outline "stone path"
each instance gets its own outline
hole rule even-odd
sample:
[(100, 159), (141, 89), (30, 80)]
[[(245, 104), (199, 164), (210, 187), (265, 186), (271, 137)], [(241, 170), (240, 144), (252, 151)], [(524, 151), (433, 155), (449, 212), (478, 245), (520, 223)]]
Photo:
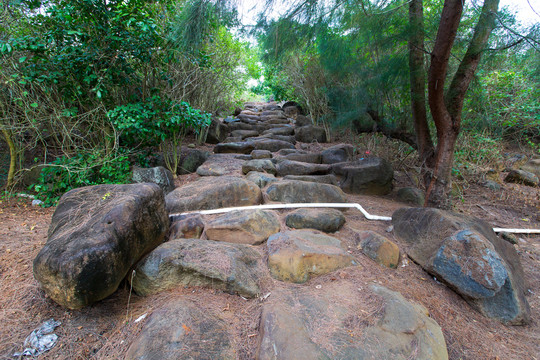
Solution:
[[(359, 265), (349, 249), (351, 244), (374, 262), (372, 266), (397, 267), (401, 258), (399, 246), (379, 233), (356, 230), (346, 247), (337, 235), (347, 221), (347, 213), (336, 209), (299, 209), (282, 213), (266, 210), (241, 210), (218, 215), (179, 215), (184, 212), (272, 203), (345, 203), (349, 194), (385, 195), (392, 190), (393, 170), (388, 161), (372, 156), (362, 157), (348, 144), (335, 145), (318, 152), (307, 151), (310, 142), (325, 142), (324, 128), (315, 126), (295, 108), (283, 109), (274, 104), (246, 104), (245, 110), (215, 127), (229, 135), (223, 140), (196, 170), (198, 180), (170, 191), (163, 171), (145, 171), (143, 179), (155, 173), (163, 190), (154, 184), (92, 187), (83, 198), (81, 191), (66, 194), (60, 201), (51, 226), (49, 242), (35, 260), (34, 273), (52, 299), (66, 307), (79, 308), (100, 300), (112, 293), (131, 268), (136, 269), (128, 278), (137, 294), (143, 296), (185, 286), (206, 287), (248, 298), (257, 298), (264, 302), (258, 325), (256, 359), (448, 359), (443, 332), (423, 306), (408, 301), (400, 294), (378, 285), (359, 288), (339, 271)], [(530, 311), (523, 295), (522, 271), (515, 250), (499, 240), (489, 227), (440, 212), (420, 208), (395, 213), (396, 234), (410, 244), (410, 256), (429, 272), (440, 278), (482, 313), (505, 323), (524, 324), (530, 321)], [(173, 299), (162, 308), (153, 311), (138, 338), (130, 346), (125, 359), (238, 359), (230, 326), (217, 311), (202, 312), (196, 303), (183, 299)], [(318, 293), (304, 283), (327, 274), (336, 280)], [(167, 215), (171, 222), (166, 243), (161, 243), (165, 235)], [(100, 244), (80, 252), (76, 246)], [(412, 191), (412, 202), (422, 195)], [(135, 239), (138, 246), (126, 246)], [(78, 237), (84, 238), (82, 245), (77, 244)], [(114, 252), (121, 247), (121, 257)]]

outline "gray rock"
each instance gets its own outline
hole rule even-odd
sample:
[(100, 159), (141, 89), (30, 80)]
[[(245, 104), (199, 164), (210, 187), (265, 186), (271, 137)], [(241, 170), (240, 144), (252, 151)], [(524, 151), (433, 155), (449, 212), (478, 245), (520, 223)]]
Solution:
[(219, 120), (215, 118), (211, 118), (211, 123), (208, 129), (206, 137), (206, 142), (212, 144), (216, 144), (222, 141), (226, 138), (229, 131), (228, 125), (224, 124)]
[(191, 302), (181, 298), (176, 298), (169, 301), (165, 306), (154, 311), (150, 316), (138, 337), (133, 342), (126, 353), (125, 360), (149, 360), (153, 359), (168, 360), (215, 359), (232, 360), (236, 359), (236, 353), (230, 337), (227, 323), (216, 314), (201, 307), (199, 303)]
[(178, 173), (182, 175), (196, 172), (197, 168), (205, 162), (209, 158), (210, 154), (208, 151), (196, 150), (190, 150), (182, 160)]
[(331, 166), (326, 164), (320, 164), (306, 163), (297, 161), (278, 159), (278, 164), (277, 162), (276, 168), (278, 176), (295, 175), (324, 175), (329, 173), (331, 169)]
[(511, 170), (505, 179), (505, 182), (514, 183), (518, 183), (534, 187), (538, 186), (540, 183), (539, 177), (534, 174), (523, 170)]
[(78, 309), (105, 298), (115, 291), (130, 269), (141, 257), (163, 242), (169, 226), (162, 190), (154, 183), (127, 185), (98, 185), (71, 190), (62, 196), (53, 215), (48, 233), (48, 240), (35, 259), (33, 265), (34, 275), (47, 295), (60, 305), (72, 309)]
[(246, 174), (252, 171), (263, 172), (267, 172), (267, 173), (275, 175), (277, 172), (276, 167), (275, 167), (273, 162), (269, 159), (258, 159), (254, 160), (251, 160), (246, 162), (242, 167), (242, 174)]
[(375, 157), (360, 159), (356, 161), (347, 163), (339, 163), (332, 166), (332, 171), (337, 175), (341, 176), (340, 187), (346, 192), (354, 194), (381, 195), (387, 194), (392, 190), (393, 170), (389, 162), (383, 159)]
[(294, 135), (294, 128), (290, 126), (284, 126), (286, 127), (282, 127), (274, 128), (270, 129), (263, 132), (263, 135), (269, 134), (270, 135), (278, 135), (287, 136)]
[(296, 144), (296, 140), (294, 136), (276, 135), (271, 134), (267, 134), (265, 135), (261, 135), (260, 137), (256, 138), (250, 138), (251, 140), (266, 139), (277, 140), (287, 142), (294, 145)]
[(200, 176), (219, 176), (237, 174), (241, 174), (241, 170), (245, 160), (237, 158), (236, 154), (213, 154), (201, 165), (197, 169), (197, 174)]
[(354, 156), (354, 147), (349, 144), (340, 144), (328, 148), (322, 151), (321, 154), (322, 160), (321, 158), (323, 164), (333, 164), (343, 162), (347, 162), (353, 160)]
[(237, 121), (239, 122), (235, 122), (228, 124), (228, 130), (232, 132), (232, 131), (241, 130), (248, 130), (246, 131), (257, 130), (258, 132), (258, 128), (259, 127), (248, 124), (244, 123), (245, 122)]
[(484, 187), (491, 190), (497, 191), (501, 190), (501, 185), (498, 183), (492, 180), (488, 180), (483, 183), (483, 185)]
[(496, 319), (506, 324), (519, 325), (528, 323), (530, 319), (530, 309), (524, 295), (526, 290), (519, 258), (513, 246), (496, 236), (488, 224), (480, 220), (431, 208), (414, 208), (410, 209), (399, 209), (393, 215), (394, 233), (409, 244), (408, 255), (427, 271), (446, 283), (475, 308), (488, 317)]
[(270, 151), (266, 150), (253, 150), (251, 153), (252, 160), (253, 159), (268, 159), (272, 158), (272, 154)]
[(312, 122), (310, 118), (303, 115), (297, 115), (295, 123), (296, 127), (303, 127), (305, 126), (312, 125)]
[(242, 139), (240, 140), (244, 140), (246, 138), (259, 136), (259, 132), (255, 130), (235, 130), (230, 133), (230, 136), (234, 137), (238, 137)]
[(538, 159), (532, 159), (523, 165), (522, 165), (520, 169), (527, 172), (535, 174), (538, 177), (540, 177), (540, 158), (536, 158)]
[(417, 188), (407, 187), (406, 188), (402, 188), (398, 190), (397, 195), (398, 199), (403, 202), (415, 205), (422, 206), (423, 206), (425, 201), (425, 197), (423, 191)]
[(338, 184), (338, 180), (336, 176), (332, 174), (327, 174), (329, 175), (287, 175), (282, 179), (287, 180), (303, 181), (330, 184), (337, 186)]
[(278, 233), (270, 236), (267, 242), (268, 248), (268, 265), (271, 276), (278, 280), (296, 283), (304, 283), (311, 277), (329, 273), (348, 266), (356, 265), (354, 258), (341, 247), (341, 241), (334, 237), (329, 236), (315, 230), (293, 230)]
[(313, 291), (311, 287), (300, 287), (292, 289), (275, 289), (263, 308), (260, 326), (259, 344), (257, 354), (257, 359), (396, 359), (403, 360), (410, 359), (413, 353), (415, 359), (428, 360), (448, 360), (448, 355), (443, 334), (437, 323), (428, 316), (428, 311), (422, 306), (408, 301), (400, 294), (380, 286), (371, 285), (359, 292), (356, 284), (346, 279), (324, 284), (323, 290)]
[(218, 154), (219, 153), (232, 153), (249, 154), (255, 149), (255, 145), (249, 141), (244, 141), (242, 142), (220, 143), (214, 147), (214, 153)]
[(326, 130), (322, 127), (311, 125), (300, 127), (295, 128), (295, 137), (297, 141), (301, 142), (310, 143), (315, 141), (321, 143), (327, 142)]
[(165, 168), (160, 166), (160, 167), (149, 168), (145, 168), (133, 167), (132, 179), (134, 183), (154, 183), (158, 185), (162, 190), (166, 194), (174, 190), (175, 186), (174, 182), (174, 178), (172, 172)]
[(256, 184), (261, 188), (263, 188), (269, 184), (278, 181), (278, 180), (274, 175), (266, 173), (253, 171), (251, 172), (250, 172), (246, 175), (246, 179), (255, 183)]
[(300, 229), (309, 228), (329, 233), (338, 231), (345, 223), (345, 217), (342, 212), (336, 209), (326, 208), (301, 208), (289, 213), (286, 217), (286, 225), (291, 228)]
[(135, 268), (135, 275), (129, 278), (135, 292), (141, 296), (145, 296), (171, 289), (186, 286), (199, 286), (212, 288), (249, 297), (254, 297), (260, 292), (258, 283), (260, 274), (258, 268), (262, 257), (256, 250), (244, 245), (196, 239), (176, 239), (162, 244), (141, 260)]
[(218, 177), (206, 177), (194, 182), (178, 188), (166, 196), (166, 206), (169, 213), (178, 213), (190, 211), (222, 208), (227, 207), (256, 205), (262, 203), (262, 196), (260, 188), (252, 182), (241, 178), (229, 176), (222, 176)]
[(251, 141), (253, 145), (253, 149), (260, 150), (267, 150), (272, 152), (276, 152), (282, 149), (294, 149), (294, 145), (289, 142), (280, 140), (270, 139), (264, 139), (254, 140)]
[(334, 185), (310, 182), (285, 180), (271, 184), (266, 190), (266, 193), (271, 201), (286, 203), (343, 203), (347, 202), (346, 196), (340, 188)]
[(253, 245), (257, 245), (267, 240), (270, 235), (277, 233), (280, 229), (280, 224), (278, 216), (273, 211), (257, 210), (251, 210), (247, 211), (234, 211), (221, 215), (207, 223), (206, 230), (206, 236), (211, 240)]
[(296, 153), (292, 153), (282, 156), (281, 159), (307, 163), (317, 164), (321, 164), (322, 158), (320, 153), (306, 153), (294, 152)]

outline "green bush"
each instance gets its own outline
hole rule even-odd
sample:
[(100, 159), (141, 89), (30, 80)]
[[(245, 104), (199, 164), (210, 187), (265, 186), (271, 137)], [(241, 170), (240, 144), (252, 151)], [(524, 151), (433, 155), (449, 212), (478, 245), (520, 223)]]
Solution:
[(37, 183), (31, 186), (36, 191), (37, 199), (43, 201), (43, 206), (48, 207), (54, 205), (64, 193), (72, 189), (85, 186), (103, 184), (120, 184), (128, 182), (130, 177), (130, 164), (127, 156), (122, 155), (118, 156), (105, 156), (99, 152), (85, 153), (69, 158), (65, 156), (58, 158), (48, 166), (43, 168)]

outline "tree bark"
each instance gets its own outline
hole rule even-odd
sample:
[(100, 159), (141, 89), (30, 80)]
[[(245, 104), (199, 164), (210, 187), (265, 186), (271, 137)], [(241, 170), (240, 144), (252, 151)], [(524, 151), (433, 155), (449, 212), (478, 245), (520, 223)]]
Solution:
[(463, 0), (446, 0), (442, 11), (440, 23), (431, 58), (428, 81), (428, 99), (431, 112), (437, 131), (437, 146), (435, 150), (435, 160), (431, 180), (427, 186), (426, 197), (426, 205), (446, 208), (450, 208), (451, 173), (453, 164), (455, 144), (460, 130), (461, 122), (461, 114), (464, 98), (490, 34), (495, 25), (495, 14), (498, 8), (499, 0), (485, 0), (480, 17), (465, 56), (461, 62), (445, 97), (445, 84), (450, 54), (456, 35), (463, 9)]
[(6, 185), (6, 190), (9, 190), (14, 184), (14, 180), (16, 168), (17, 153), (15, 144), (11, 136), (11, 132), (6, 129), (2, 129), (3, 134), (6, 142), (10, 151), (10, 163)]
[(411, 28), (408, 46), (409, 46), (409, 60), (411, 95), (411, 109), (415, 128), (417, 149), (422, 166), (432, 167), (434, 159), (434, 148), (427, 120), (425, 93), (424, 47), (423, 0), (411, 0), (409, 4), (409, 23)]

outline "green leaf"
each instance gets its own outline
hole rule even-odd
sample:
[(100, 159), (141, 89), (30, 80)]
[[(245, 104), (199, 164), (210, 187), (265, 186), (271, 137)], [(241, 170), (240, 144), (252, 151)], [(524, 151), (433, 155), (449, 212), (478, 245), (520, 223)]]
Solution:
[(27, 58), (28, 57), (24, 56), (20, 58), (19, 59), (19, 63), (23, 63)]
[(38, 106), (39, 105), (35, 102), (29, 105), (33, 108), (37, 108)]

